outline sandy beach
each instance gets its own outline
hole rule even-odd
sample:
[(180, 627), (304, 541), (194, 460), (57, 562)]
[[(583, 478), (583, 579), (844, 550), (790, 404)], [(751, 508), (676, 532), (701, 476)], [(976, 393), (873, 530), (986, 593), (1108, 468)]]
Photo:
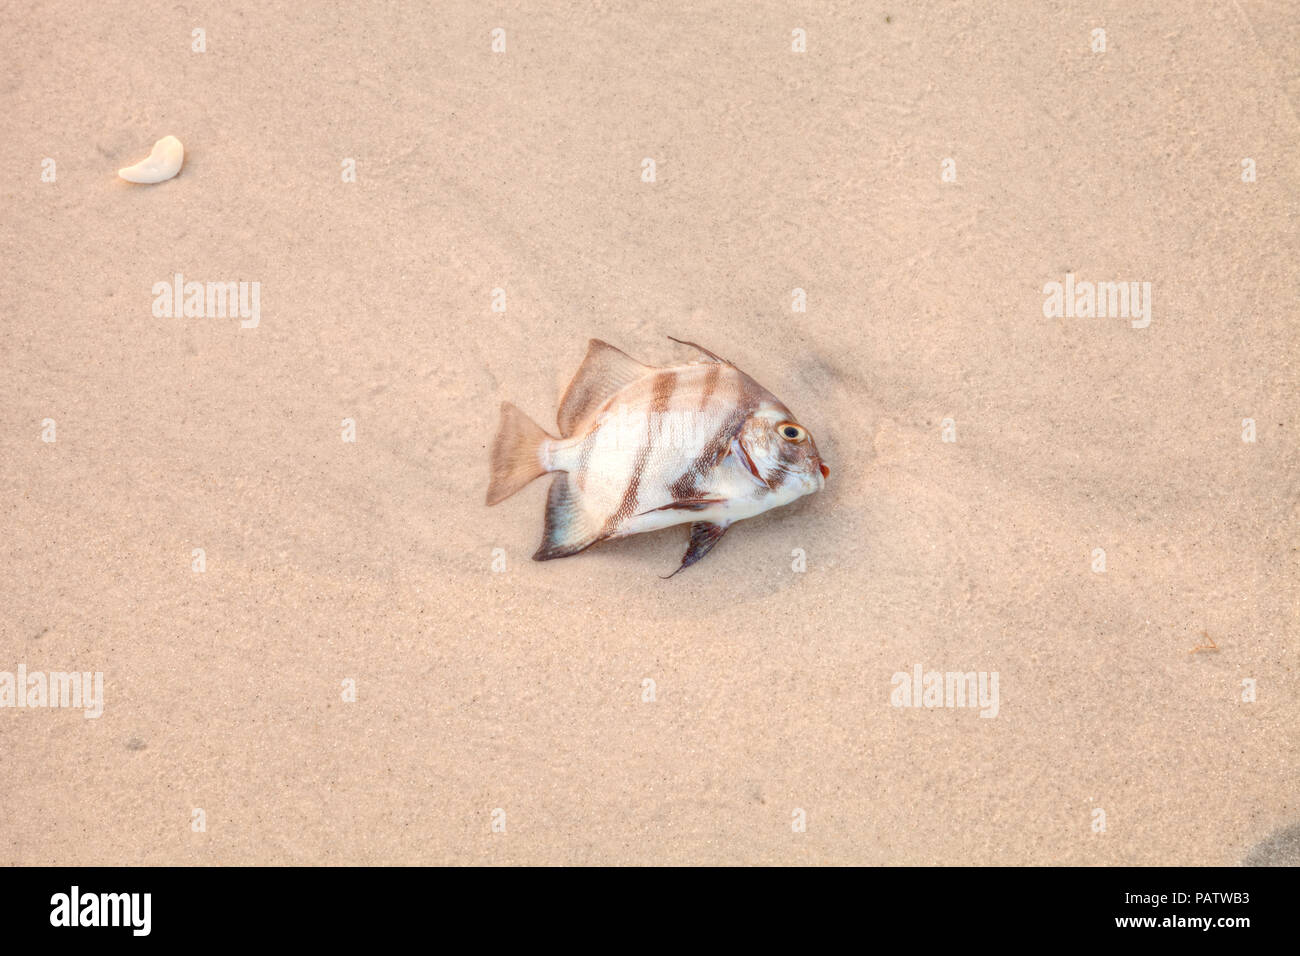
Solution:
[[(0, 579), (0, 862), (7, 864), (1300, 864), (1298, 621), (1300, 461), (1297, 417), (1300, 15), (1294, 3), (535, 3), (189, 3), (55, 2), (0, 8), (0, 245)], [(671, 579), (687, 540), (678, 527), (538, 564), (547, 479), (488, 509), (488, 451), (504, 399), (546, 426), (593, 336), (657, 366), (691, 357), (670, 335), (717, 350), (785, 401), (813, 433), (831, 471), (824, 491), (736, 526), (704, 561)], [(4, 673), (102, 674), (100, 708), (4, 705)], [(245, 283), (247, 313), (159, 315), (157, 285)], [(926, 706), (926, 674), (985, 676), (996, 705)], [(117, 178), (166, 134), (185, 144), (181, 174), (152, 186)]]

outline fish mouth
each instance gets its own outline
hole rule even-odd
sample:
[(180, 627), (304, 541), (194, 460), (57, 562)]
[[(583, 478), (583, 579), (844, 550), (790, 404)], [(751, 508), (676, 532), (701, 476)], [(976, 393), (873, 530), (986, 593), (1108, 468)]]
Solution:
[(819, 461), (818, 464), (823, 479), (829, 478), (830, 470), (827, 465), (823, 462)]

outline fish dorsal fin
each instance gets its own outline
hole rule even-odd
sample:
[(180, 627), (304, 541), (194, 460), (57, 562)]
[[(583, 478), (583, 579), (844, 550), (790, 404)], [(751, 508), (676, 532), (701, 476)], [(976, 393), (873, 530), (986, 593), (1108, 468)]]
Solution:
[(726, 365), (732, 364), (709, 350), (695, 343), (678, 339), (672, 336), (667, 336), (673, 341), (678, 343), (695, 349), (707, 356), (710, 361)]
[(562, 436), (570, 437), (577, 425), (595, 413), (606, 400), (626, 386), (652, 372), (651, 368), (635, 360), (620, 350), (600, 340), (591, 338), (586, 356), (565, 391), (556, 420)]

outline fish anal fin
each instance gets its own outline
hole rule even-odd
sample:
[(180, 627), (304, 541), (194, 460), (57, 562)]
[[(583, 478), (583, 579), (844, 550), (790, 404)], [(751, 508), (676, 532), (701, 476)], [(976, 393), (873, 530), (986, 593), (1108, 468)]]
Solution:
[(603, 521), (596, 520), (583, 509), (580, 495), (567, 472), (557, 472), (549, 491), (546, 509), (544, 532), (542, 543), (532, 557), (535, 561), (545, 561), (572, 555), (584, 550), (603, 538)]
[(577, 425), (594, 414), (605, 401), (628, 385), (653, 372), (653, 369), (637, 361), (618, 349), (598, 339), (591, 339), (584, 360), (567, 387), (561, 400), (557, 421), (562, 436), (571, 437)]
[(709, 522), (698, 521), (691, 525), (690, 538), (687, 550), (679, 568), (665, 578), (670, 578), (681, 571), (697, 562), (707, 554), (726, 532), (728, 525), (722, 525)]

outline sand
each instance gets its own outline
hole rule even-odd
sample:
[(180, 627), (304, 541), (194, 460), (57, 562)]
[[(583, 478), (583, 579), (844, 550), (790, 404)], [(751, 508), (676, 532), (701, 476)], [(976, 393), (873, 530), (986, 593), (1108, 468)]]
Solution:
[[(0, 379), (0, 670), (102, 672), (102, 716), (71, 708), (0, 708), (0, 861), (11, 864), (1216, 864), (1296, 862), (1297, 696), (1297, 118), (1300, 15), (1290, 3), (948, 3), (438, 4), (170, 3), (143, 17), (135, 4), (58, 2), (0, 9), (0, 157), (3, 181)], [(503, 399), (548, 425), (591, 336), (659, 365), (688, 357), (669, 334), (721, 351), (785, 401), (813, 433), (833, 472), (824, 492), (735, 527), (705, 561), (667, 582), (686, 545), (682, 528), (536, 564), (547, 481), (487, 509), (487, 450)], [(181, 273), (187, 281), (259, 283), (258, 325), (228, 316), (155, 316), (153, 288)], [(1044, 316), (1045, 285), (1071, 281), (1151, 283), (1151, 318)], [(996, 673), (997, 716), (969, 707), (891, 706), (895, 673)], [(186, 145), (180, 176), (150, 187), (115, 178), (168, 133)]]

